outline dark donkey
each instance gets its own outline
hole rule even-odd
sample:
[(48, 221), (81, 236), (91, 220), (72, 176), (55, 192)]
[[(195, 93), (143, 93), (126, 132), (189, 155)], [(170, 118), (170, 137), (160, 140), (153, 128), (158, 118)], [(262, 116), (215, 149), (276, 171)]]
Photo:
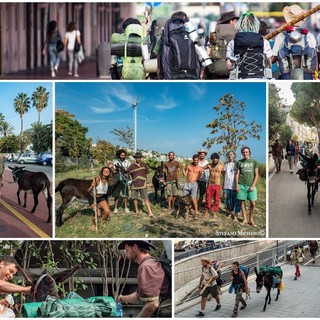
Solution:
[[(92, 183), (92, 179), (88, 180), (70, 178), (61, 181), (55, 189), (55, 193), (59, 192), (62, 198), (62, 202), (61, 206), (57, 209), (56, 214), (56, 226), (62, 226), (62, 215), (65, 209), (75, 200), (84, 203), (88, 204), (88, 200), (90, 196), (90, 192), (88, 190)], [(108, 186), (108, 196), (112, 196), (111, 195), (113, 191), (120, 182), (120, 174), (118, 170), (112, 176), (112, 184)]]
[(20, 197), (20, 193), (23, 189), (24, 193), (24, 202), (23, 207), (26, 208), (27, 197), (27, 193), (32, 193), (34, 198), (34, 205), (30, 213), (34, 213), (39, 203), (38, 198), (40, 192), (42, 192), (46, 200), (48, 209), (48, 216), (47, 223), (51, 222), (51, 215), (52, 197), (50, 193), (50, 182), (48, 177), (45, 173), (41, 172), (34, 172), (23, 169), (26, 167), (17, 167), (19, 166), (12, 167), (8, 166), (12, 171), (13, 178), (14, 182), (17, 182), (18, 186), (17, 196), (19, 205), (21, 205)]
[(32, 286), (31, 293), (33, 302), (40, 302), (45, 301), (47, 296), (52, 296), (58, 299), (60, 299), (56, 286), (56, 283), (62, 283), (67, 279), (75, 272), (80, 268), (80, 265), (77, 265), (72, 268), (60, 271), (52, 275), (50, 275), (44, 271), (40, 276), (22, 268), (19, 268), (19, 272), (21, 272), (24, 278), (28, 284)]
[(256, 266), (254, 269), (257, 276), (256, 281), (256, 292), (259, 293), (262, 289), (263, 285), (266, 288), (267, 292), (267, 294), (265, 298), (265, 302), (263, 310), (264, 312), (266, 309), (266, 305), (271, 303), (271, 289), (273, 288), (277, 288), (277, 295), (275, 301), (277, 301), (280, 294), (280, 289), (281, 281), (283, 274), (283, 273), (280, 267), (260, 267), (260, 271), (258, 274)]
[(157, 201), (158, 195), (158, 191), (160, 191), (161, 203), (161, 204), (165, 197), (165, 191), (164, 191), (166, 180), (166, 174), (163, 169), (163, 161), (161, 161), (161, 165), (156, 168), (151, 168), (155, 170), (155, 172), (152, 178), (152, 183), (154, 187), (155, 192), (154, 197), (154, 201)]

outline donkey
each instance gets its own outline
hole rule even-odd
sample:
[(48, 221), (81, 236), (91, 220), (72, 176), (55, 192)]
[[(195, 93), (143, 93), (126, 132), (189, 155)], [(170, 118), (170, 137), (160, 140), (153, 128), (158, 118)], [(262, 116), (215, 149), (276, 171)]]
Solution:
[(33, 302), (40, 302), (45, 301), (47, 296), (52, 296), (58, 299), (60, 299), (56, 286), (56, 283), (62, 283), (78, 270), (80, 267), (80, 265), (77, 265), (72, 268), (60, 271), (52, 275), (50, 275), (44, 271), (40, 276), (22, 268), (18, 268), (24, 278), (28, 284), (32, 286), (31, 293)]
[(45, 173), (41, 172), (35, 172), (24, 170), (25, 166), (21, 167), (16, 166), (12, 167), (8, 166), (12, 171), (13, 179), (18, 185), (18, 190), (17, 192), (18, 202), (21, 206), (20, 195), (21, 190), (25, 191), (24, 192), (24, 202), (23, 207), (26, 208), (27, 197), (27, 193), (32, 193), (34, 198), (34, 205), (30, 213), (34, 213), (39, 203), (38, 198), (40, 192), (42, 192), (46, 200), (48, 209), (48, 216), (47, 223), (51, 223), (51, 215), (52, 197), (50, 193), (50, 182), (48, 177)]
[[(59, 192), (62, 198), (62, 202), (61, 206), (57, 209), (56, 214), (56, 226), (62, 226), (62, 215), (65, 209), (75, 200), (79, 201), (79, 202), (88, 204), (88, 200), (90, 196), (89, 188), (92, 183), (92, 179), (90, 180), (85, 180), (69, 178), (61, 181), (55, 189), (55, 193)], [(111, 196), (114, 190), (120, 182), (120, 174), (118, 170), (112, 177), (112, 184), (108, 186), (108, 196)]]
[[(280, 290), (279, 288), (280, 286), (283, 273), (280, 267), (277, 267), (277, 269), (280, 269), (279, 275), (275, 275), (277, 274), (272, 270), (273, 267), (268, 268), (267, 266), (265, 270), (261, 271), (258, 273), (256, 266), (254, 269), (257, 277), (256, 280), (256, 292), (259, 293), (262, 289), (263, 285), (266, 288), (267, 292), (267, 294), (265, 298), (265, 302), (263, 310), (265, 313), (267, 303), (267, 301), (269, 305), (271, 302), (271, 295), (270, 293), (272, 288), (277, 288), (277, 295), (275, 301), (277, 301), (280, 294)], [(276, 281), (277, 277), (279, 281)]]
[(157, 201), (158, 195), (158, 191), (160, 191), (161, 202), (164, 200), (165, 196), (165, 191), (164, 191), (166, 180), (166, 174), (163, 170), (163, 161), (161, 161), (161, 165), (155, 169), (155, 172), (153, 177), (152, 178), (152, 182), (155, 192), (154, 197), (154, 201)]

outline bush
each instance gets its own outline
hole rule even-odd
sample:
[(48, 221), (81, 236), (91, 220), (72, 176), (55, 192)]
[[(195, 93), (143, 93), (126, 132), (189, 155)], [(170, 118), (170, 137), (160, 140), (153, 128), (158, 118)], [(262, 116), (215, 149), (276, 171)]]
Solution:
[(259, 165), (259, 176), (263, 178), (266, 178), (266, 165), (267, 164), (263, 163)]

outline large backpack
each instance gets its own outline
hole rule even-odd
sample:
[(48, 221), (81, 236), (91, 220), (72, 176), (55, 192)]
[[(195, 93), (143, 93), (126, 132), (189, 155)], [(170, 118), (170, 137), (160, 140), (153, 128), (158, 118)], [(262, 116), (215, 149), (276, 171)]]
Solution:
[(163, 79), (170, 79), (174, 80), (179, 79), (200, 79), (200, 66), (195, 49), (195, 45), (189, 37), (189, 36), (182, 19), (174, 19), (170, 18), (165, 24), (161, 38), (162, 42), (159, 58), (159, 62), (160, 72)]
[(228, 24), (221, 24), (216, 27), (215, 36), (216, 39), (212, 42), (209, 55), (213, 61), (213, 65), (211, 70), (214, 74), (214, 76), (219, 77), (223, 77), (227, 78), (229, 75), (229, 71), (226, 67), (226, 59), (227, 47), (229, 42), (234, 39), (236, 33), (236, 29), (232, 25)]
[(122, 66), (121, 75), (122, 79), (127, 80), (140, 80), (145, 79), (145, 71), (142, 62), (142, 47), (144, 43), (144, 31), (142, 26), (138, 24), (131, 24), (126, 27), (124, 34), (114, 33), (111, 37), (111, 54), (118, 57), (122, 57)]
[(286, 31), (282, 33), (285, 37), (283, 43), (283, 44), (278, 53), (278, 60), (279, 70), (281, 75), (281, 79), (312, 80), (313, 78), (313, 74), (316, 69), (317, 63), (317, 55), (315, 49), (310, 47), (309, 42), (308, 44), (307, 30), (298, 28), (292, 32)]
[(238, 79), (255, 78), (264, 78), (264, 41), (262, 35), (254, 32), (237, 32), (235, 36), (234, 43), (234, 56), (239, 55), (240, 61), (238, 64)]
[(216, 261), (212, 261), (211, 266), (212, 264), (213, 269), (214, 268), (218, 275), (218, 279), (217, 277), (216, 282), (219, 287), (222, 286), (223, 282), (223, 280), (221, 278), (221, 270), (217, 270), (219, 269), (219, 263), (216, 263)]

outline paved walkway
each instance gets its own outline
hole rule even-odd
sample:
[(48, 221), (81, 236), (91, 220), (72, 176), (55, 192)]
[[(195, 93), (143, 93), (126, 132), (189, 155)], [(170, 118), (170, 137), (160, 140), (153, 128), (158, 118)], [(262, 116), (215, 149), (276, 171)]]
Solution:
[[(248, 307), (244, 310), (239, 310), (238, 317), (249, 318), (311, 318), (309, 317), (318, 318), (320, 314), (320, 305), (319, 301), (320, 291), (319, 281), (320, 271), (320, 263), (319, 261), (314, 265), (308, 262), (301, 268), (301, 277), (296, 281), (293, 280), (294, 277), (295, 267), (285, 263), (282, 267), (283, 272), (284, 290), (280, 295), (278, 301), (274, 300), (276, 296), (276, 291), (272, 289), (271, 296), (272, 300), (270, 305), (267, 305), (266, 312), (263, 312), (263, 308), (266, 294), (265, 288), (258, 294), (255, 290), (256, 286), (254, 277), (249, 280), (249, 286), (251, 293), (251, 298), (247, 300)], [(231, 317), (235, 301), (235, 294), (229, 294), (227, 291), (222, 294), (221, 299), (222, 308), (218, 311), (214, 311), (216, 304), (215, 300), (213, 299), (207, 303), (205, 318), (229, 318)], [(198, 304), (175, 315), (176, 318), (194, 318), (199, 311), (200, 303), (200, 299)], [(306, 260), (310, 259), (308, 255)]]

